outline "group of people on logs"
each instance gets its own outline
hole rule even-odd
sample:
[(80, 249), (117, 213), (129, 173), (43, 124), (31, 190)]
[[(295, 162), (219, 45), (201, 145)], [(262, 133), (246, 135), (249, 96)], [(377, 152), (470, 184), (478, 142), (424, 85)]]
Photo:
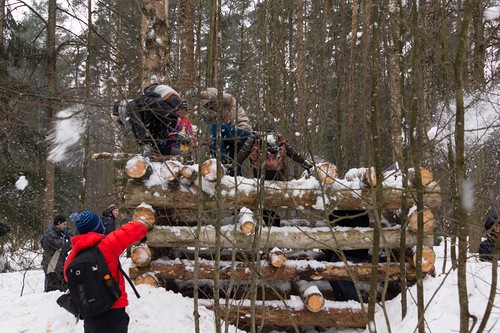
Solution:
[[(197, 93), (193, 91), (186, 92), (186, 97), (197, 98), (203, 109), (211, 111), (209, 115), (203, 115), (201, 119), (210, 124), (211, 143), (210, 147), (214, 158), (218, 153), (228, 176), (242, 176), (241, 164), (249, 157), (254, 177), (260, 178), (263, 171), (265, 180), (285, 181), (284, 171), (287, 165), (287, 158), (290, 158), (309, 171), (313, 166), (312, 162), (305, 158), (290, 145), (282, 134), (276, 131), (274, 118), (267, 114), (254, 128), (249, 117), (243, 108), (232, 95), (226, 92), (219, 93), (216, 88), (211, 87)], [(153, 84), (144, 89), (143, 95), (133, 100), (116, 102), (112, 117), (123, 125), (132, 129), (137, 142), (143, 149), (145, 155), (157, 154), (170, 156), (173, 147), (179, 147), (179, 144), (192, 148), (195, 144), (196, 137), (188, 117), (188, 104), (171, 86), (160, 84)], [(329, 218), (335, 225), (353, 227), (368, 227), (370, 223), (367, 211), (334, 211)], [(367, 301), (357, 290), (353, 283), (348, 281), (330, 281), (337, 300), (348, 300)], [(497, 218), (490, 218), (487, 223), (488, 239), (481, 244), (480, 253), (481, 260), (491, 260), (496, 237), (500, 229)], [(331, 262), (345, 261), (356, 262), (369, 260), (369, 250), (358, 250), (338, 251), (324, 250)], [(280, 226), (280, 217), (275, 211), (263, 210), (264, 221), (270, 226)], [(178, 126), (183, 119), (184, 125)]]

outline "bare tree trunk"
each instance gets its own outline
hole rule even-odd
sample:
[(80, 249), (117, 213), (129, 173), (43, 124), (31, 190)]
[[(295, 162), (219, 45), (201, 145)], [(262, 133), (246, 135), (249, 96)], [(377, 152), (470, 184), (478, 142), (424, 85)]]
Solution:
[[(400, 69), (401, 67), (398, 60), (398, 54), (401, 54), (401, 48), (399, 45), (399, 34), (395, 33), (399, 30), (399, 24), (392, 27), (392, 35), (388, 36), (389, 44), (387, 48), (388, 58), (388, 75), (390, 94), (390, 99), (389, 110), (391, 122), (391, 138), (393, 161), (394, 162), (400, 161), (403, 157), (402, 138), (402, 99), (401, 88)], [(395, 17), (400, 18), (394, 21), (399, 22), (404, 19), (398, 14), (397, 0), (390, 0), (389, 7), (389, 12)]]
[(0, 51), (4, 52), (3, 51), (4, 45), (4, 27), (5, 9), (5, 1), (7, 0), (0, 0)]
[(169, 84), (171, 67), (170, 62), (170, 38), (169, 33), (170, 29), (169, 18), (169, 2), (166, 0), (153, 1), (155, 0), (143, 0), (141, 8), (142, 14), (142, 21), (141, 44), (143, 49), (142, 64), (142, 86), (145, 87), (154, 82), (165, 84)]
[(178, 2), (178, 14), (179, 30), (180, 42), (179, 49), (180, 47), (179, 72), (179, 77), (177, 89), (181, 94), (193, 88), (193, 85), (195, 77), (194, 44), (194, 33), (193, 29), (194, 25), (194, 0), (184, 0)]
[[(463, 73), (463, 67), (466, 60), (468, 32), (472, 17), (474, 1), (465, 0), (462, 21), (460, 25), (460, 31), (455, 61), (454, 62), (454, 75), (456, 106), (455, 139), (456, 153), (456, 177), (458, 184), (460, 197), (463, 197), (469, 189), (467, 184), (466, 171), (465, 148), (465, 119), (464, 114), (465, 112), (463, 90), (464, 90)], [(460, 332), (464, 333), (472, 330), (469, 326), (470, 319), (473, 319), (472, 328), (478, 319), (470, 314), (468, 304), (467, 280), (468, 232), (468, 210), (461, 202), (458, 206), (459, 228), (458, 238), (459, 242), (458, 267), (457, 280), (458, 278), (458, 289), (460, 305)]]
[(210, 27), (208, 49), (208, 55), (206, 73), (206, 83), (208, 86), (217, 87), (218, 85), (218, 75), (219, 55), (219, 43), (218, 18), (219, 18), (218, 14), (217, 5), (219, 0), (210, 0)]
[[(91, 70), (93, 51), (93, 33), (92, 10), (92, 0), (87, 0), (87, 22), (88, 26), (87, 41), (87, 57), (85, 65), (85, 75), (84, 98), (85, 105), (89, 105), (90, 100)], [(86, 134), (83, 140), (82, 174), (84, 180), (88, 178), (89, 165), (89, 160), (90, 130), (90, 123), (88, 120), (89, 115), (87, 112), (86, 125)], [(80, 191), (79, 204), (79, 211), (83, 211), (85, 206), (87, 182), (83, 181)]]
[[(379, 90), (379, 74), (377, 65), (379, 60), (379, 25), (376, 24), (379, 20), (378, 0), (374, 0), (373, 7), (365, 6), (366, 9), (370, 8), (370, 14), (364, 13), (370, 17), (371, 25), (372, 38), (371, 45), (368, 46), (370, 51), (371, 65), (370, 79), (371, 84), (370, 93), (370, 132), (372, 140), (373, 158), (375, 168), (377, 176), (377, 184), (383, 183), (383, 172), (382, 168), (380, 146), (379, 119), (381, 119), (378, 102)], [(370, 282), (370, 297), (368, 307), (368, 322), (374, 323), (375, 309), (377, 295), (378, 279), (373, 269)], [(382, 228), (380, 218), (380, 211), (375, 204), (374, 214), (376, 215), (373, 233), (374, 236), (372, 249), (372, 253), (379, 253), (380, 247), (380, 239)], [(380, 186), (375, 188), (372, 195), (375, 196), (375, 202), (382, 203), (382, 193)], [(379, 264), (379, 255), (372, 255), (372, 267), (377, 267)], [(376, 332), (376, 328), (368, 325), (369, 332)]]
[(307, 116), (306, 111), (305, 90), (305, 71), (304, 58), (305, 54), (304, 45), (304, 24), (303, 9), (304, 5), (303, 0), (297, 0), (296, 7), (296, 56), (297, 78), (296, 87), (297, 91), (298, 109), (298, 114), (299, 132), (303, 134), (305, 129)]
[[(56, 30), (56, 19), (57, 5), (56, 0), (48, 0), (48, 7), (47, 34), (46, 50), (47, 54), (47, 94), (48, 98), (47, 103), (47, 120), (48, 126), (52, 126), (56, 108), (55, 97), (57, 93), (57, 83), (56, 79), (57, 75), (56, 61), (57, 61), (55, 34)], [(44, 195), (45, 201), (44, 224), (47, 226), (51, 225), (54, 212), (54, 191), (55, 165), (51, 162), (47, 160), (46, 162), (45, 179), (45, 190)], [(49, 144), (47, 147), (47, 156), (48, 156), (51, 148)]]

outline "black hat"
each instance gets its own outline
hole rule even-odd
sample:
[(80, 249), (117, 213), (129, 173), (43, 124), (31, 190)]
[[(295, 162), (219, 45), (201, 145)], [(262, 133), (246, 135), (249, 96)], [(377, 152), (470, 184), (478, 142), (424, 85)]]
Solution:
[(65, 217), (61, 215), (58, 215), (54, 217), (54, 221), (53, 223), (54, 225), (58, 225), (67, 221)]

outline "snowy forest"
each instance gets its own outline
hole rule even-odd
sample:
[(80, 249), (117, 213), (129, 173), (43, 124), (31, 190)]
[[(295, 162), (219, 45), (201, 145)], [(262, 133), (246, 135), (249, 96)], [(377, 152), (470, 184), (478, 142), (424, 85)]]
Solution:
[[(434, 1), (418, 0), (342, 0), (334, 1), (274, 0), (123, 0), (77, 1), (63, 0), (32, 1), (0, 0), (0, 170), (0, 222), (10, 225), (12, 232), (0, 238), (0, 256), (21, 249), (40, 252), (40, 237), (56, 215), (91, 210), (99, 214), (110, 203), (121, 204), (119, 221), (126, 224), (134, 213), (125, 203), (125, 161), (91, 159), (94, 153), (141, 153), (131, 131), (111, 120), (114, 101), (136, 98), (152, 82), (170, 85), (190, 102), (191, 120), (197, 129), (198, 145), (196, 157), (198, 166), (212, 157), (208, 147), (210, 134), (199, 99), (186, 97), (186, 92), (213, 87), (233, 94), (255, 124), (269, 113), (276, 119), (276, 127), (299, 152), (316, 163), (327, 162), (335, 165), (341, 178), (354, 168), (373, 168), (379, 178), (385, 169), (397, 164), (401, 170), (426, 168), (440, 185), (441, 204), (435, 215), (434, 241), (446, 238), (453, 244), (448, 253), (460, 278), (456, 287), (460, 297), (460, 332), (470, 332), (471, 317), (467, 300), (466, 260), (476, 252), (485, 233), (483, 222), (491, 212), (499, 213), (500, 141), (500, 2), (491, 0)], [(191, 213), (199, 220), (226, 217), (225, 208), (216, 205), (208, 210), (201, 205)], [(419, 297), (419, 332), (425, 332), (425, 311), (421, 289)], [(299, 178), (303, 169), (290, 162), (287, 174), (289, 180)], [(368, 321), (374, 317), (374, 299), (367, 310)], [(415, 198), (417, 208), (424, 205), (421, 195)], [(58, 137), (59, 133), (71, 130), (72, 137)], [(480, 320), (473, 331), (485, 330)], [(493, 264), (492, 275), (497, 273), (497, 263)]]

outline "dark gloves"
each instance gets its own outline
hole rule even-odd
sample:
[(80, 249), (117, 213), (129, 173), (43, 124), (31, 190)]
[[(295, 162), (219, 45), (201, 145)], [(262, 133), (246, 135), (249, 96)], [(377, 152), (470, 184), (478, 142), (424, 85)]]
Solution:
[(233, 163), (228, 163), (230, 164), (223, 164), (223, 169), (224, 167), (225, 173), (226, 175), (233, 176), (234, 174), (234, 168)]
[(306, 159), (303, 163), (304, 168), (308, 170), (309, 170), (315, 165), (311, 162), (313, 161), (307, 160)]
[(182, 144), (186, 144), (186, 145), (191, 143), (192, 142), (191, 138), (187, 135), (186, 135), (181, 132), (179, 132), (178, 131), (176, 140)]

